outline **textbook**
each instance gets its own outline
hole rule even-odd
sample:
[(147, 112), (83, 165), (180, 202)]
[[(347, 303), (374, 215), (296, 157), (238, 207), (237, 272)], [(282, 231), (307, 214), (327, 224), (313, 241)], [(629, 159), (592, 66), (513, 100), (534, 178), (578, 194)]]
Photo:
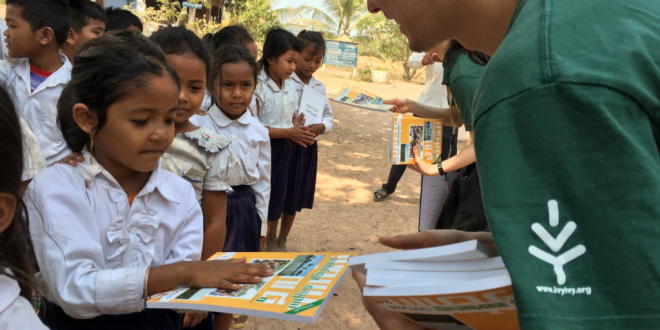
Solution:
[(349, 266), (354, 270), (365, 273), (365, 265), (375, 262), (392, 261), (405, 261), (414, 263), (419, 262), (430, 262), (430, 263), (458, 261), (463, 262), (467, 260), (485, 259), (492, 256), (496, 253), (483, 244), (476, 240), (471, 240), (464, 242), (450, 245), (420, 249), (373, 254), (351, 257), (349, 261)]
[(348, 261), (355, 253), (231, 253), (217, 253), (208, 260), (223, 260), (246, 257), (248, 263), (260, 263), (270, 265), (274, 274), (257, 284), (243, 284), (239, 290), (233, 291), (214, 288), (193, 289), (184, 287), (154, 295), (147, 302), (147, 308), (190, 310), (229, 313), (310, 323), (315, 321), (337, 288), (349, 272)]
[(303, 91), (300, 103), (300, 107), (298, 111), (298, 115), (303, 114), (305, 115), (305, 125), (309, 125), (318, 124), (322, 122), (323, 113), (325, 105), (325, 102), (327, 102), (327, 97), (317, 92), (307, 85), (304, 85)]
[(333, 101), (346, 104), (351, 106), (363, 108), (369, 110), (373, 110), (387, 112), (394, 107), (391, 105), (385, 105), (383, 98), (375, 94), (353, 86), (348, 86), (343, 89)]
[(435, 119), (427, 119), (401, 114), (394, 114), (392, 121), (392, 128), (390, 150), (391, 163), (394, 165), (401, 164), (413, 164), (414, 160), (413, 147), (418, 146), (418, 156), (426, 162), (434, 164), (441, 160), (442, 148), (442, 137), (443, 121)]
[(409, 271), (393, 270), (369, 269), (366, 285), (371, 286), (412, 286), (429, 285), (448, 284), (458, 282), (469, 281), (501, 276), (508, 276), (509, 274), (505, 267), (500, 269), (456, 272), (428, 271)]

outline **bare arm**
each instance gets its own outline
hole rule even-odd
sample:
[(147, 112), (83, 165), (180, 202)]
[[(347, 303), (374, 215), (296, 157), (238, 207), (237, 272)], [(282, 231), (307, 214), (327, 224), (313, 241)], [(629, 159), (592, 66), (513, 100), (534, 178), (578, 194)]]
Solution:
[(202, 253), (202, 260), (206, 260), (214, 254), (223, 250), (226, 233), (227, 196), (227, 193), (223, 191), (210, 191), (206, 190), (203, 192), (202, 205), (202, 209), (204, 220), (204, 233)]
[[(473, 142), (457, 154), (457, 155), (442, 162), (443, 171), (446, 172), (454, 171), (476, 162), (476, 155)], [(414, 151), (415, 163), (407, 166), (411, 169), (421, 174), (428, 176), (437, 176), (439, 173), (437, 165), (428, 163), (418, 157), (418, 152)], [(471, 130), (470, 135), (473, 139), (473, 133)]]

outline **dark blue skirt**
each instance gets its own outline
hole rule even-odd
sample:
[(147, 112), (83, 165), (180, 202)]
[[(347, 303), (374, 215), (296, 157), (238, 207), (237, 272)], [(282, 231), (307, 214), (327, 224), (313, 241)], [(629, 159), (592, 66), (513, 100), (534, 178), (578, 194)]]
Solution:
[(249, 186), (233, 186), (234, 193), (228, 195), (227, 205), (226, 228), (226, 237), (223, 250), (225, 252), (259, 252), (261, 233), (261, 227), (262, 221), (258, 213), (256, 206), (256, 199), (254, 194)]
[(283, 211), (286, 194), (290, 160), (292, 152), (292, 143), (287, 139), (271, 139), (271, 189), (268, 212), (268, 221), (278, 221), (281, 217)]
[(102, 315), (92, 319), (76, 319), (71, 317), (64, 312), (62, 308), (55, 304), (44, 300), (39, 316), (44, 324), (52, 330), (114, 330), (118, 329), (127, 330), (179, 330), (181, 327), (181, 315), (171, 310), (157, 309), (146, 309), (140, 313), (118, 314), (110, 314)]
[(316, 183), (318, 156), (318, 141), (306, 148), (299, 145), (294, 145), (289, 168), (286, 196), (284, 204), (284, 214), (294, 215), (304, 209), (312, 209), (313, 207)]

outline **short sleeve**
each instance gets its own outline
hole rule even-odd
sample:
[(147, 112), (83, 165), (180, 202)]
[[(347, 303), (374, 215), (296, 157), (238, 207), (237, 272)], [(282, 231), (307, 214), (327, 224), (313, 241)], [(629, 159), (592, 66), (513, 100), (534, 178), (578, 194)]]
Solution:
[(229, 184), (235, 172), (240, 169), (240, 165), (234, 152), (230, 148), (226, 148), (215, 154), (211, 154), (208, 161), (209, 168), (204, 178), (203, 185), (203, 190), (208, 191), (224, 191), (228, 193), (234, 192)]

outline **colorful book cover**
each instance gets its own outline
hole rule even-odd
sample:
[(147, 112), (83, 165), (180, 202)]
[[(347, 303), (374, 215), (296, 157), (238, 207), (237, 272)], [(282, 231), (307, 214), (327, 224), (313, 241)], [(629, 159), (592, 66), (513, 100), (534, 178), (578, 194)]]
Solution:
[(443, 121), (436, 119), (427, 119), (401, 114), (394, 114), (392, 121), (392, 129), (390, 153), (391, 159), (393, 165), (402, 164), (413, 164), (414, 160), (413, 147), (417, 146), (419, 151), (419, 157), (429, 163), (436, 163), (441, 160), (442, 148), (442, 137)]
[(314, 322), (349, 271), (348, 262), (349, 257), (357, 255), (356, 253), (217, 253), (208, 260), (223, 260), (246, 257), (248, 263), (261, 263), (271, 265), (274, 275), (264, 279), (259, 284), (245, 284), (238, 290), (234, 291), (212, 288), (203, 288), (199, 289), (181, 288), (152, 296), (147, 303), (147, 308), (166, 309), (195, 310), (239, 314), (310, 323)]
[(394, 106), (383, 104), (384, 100), (380, 96), (353, 86), (350, 86), (343, 89), (333, 101), (349, 105), (366, 109), (387, 112)]

